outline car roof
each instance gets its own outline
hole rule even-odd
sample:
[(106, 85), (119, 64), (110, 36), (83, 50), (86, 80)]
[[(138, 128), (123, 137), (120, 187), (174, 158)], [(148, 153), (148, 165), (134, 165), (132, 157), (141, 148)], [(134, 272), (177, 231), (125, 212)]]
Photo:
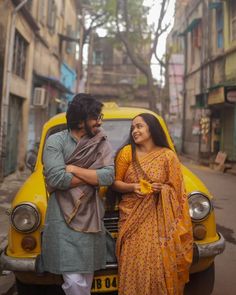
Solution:
[[(156, 116), (165, 132), (169, 143), (172, 150), (174, 151), (175, 149), (167, 128), (167, 127), (162, 117), (153, 112), (149, 110), (144, 108), (134, 107), (119, 107), (116, 103), (110, 102), (105, 102), (104, 105), (102, 112), (103, 112), (105, 121), (106, 120), (131, 120), (136, 116), (139, 114), (144, 113), (150, 113)], [(60, 128), (57, 130), (57, 126), (61, 125), (65, 125), (66, 127), (66, 117), (65, 113), (59, 113), (48, 120), (44, 125), (41, 137), (39, 152), (40, 155), (43, 151), (43, 147), (49, 131), (55, 128), (57, 131), (56, 132), (60, 131)], [(36, 165), (42, 165), (41, 158), (39, 156)]]
[[(110, 102), (108, 103), (104, 103), (104, 106), (102, 111), (104, 115), (104, 119), (132, 119), (139, 114), (144, 113), (150, 113), (156, 116), (159, 120), (159, 121), (163, 121), (161, 117), (155, 113), (147, 109), (138, 107), (119, 107), (116, 103)], [(56, 115), (49, 119), (49, 120), (46, 124), (48, 128), (60, 124), (65, 124), (66, 120), (65, 113), (61, 113)]]

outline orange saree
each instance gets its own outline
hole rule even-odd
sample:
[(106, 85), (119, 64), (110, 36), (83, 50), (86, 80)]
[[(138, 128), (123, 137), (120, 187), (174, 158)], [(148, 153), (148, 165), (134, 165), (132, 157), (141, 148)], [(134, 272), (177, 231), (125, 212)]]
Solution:
[[(139, 159), (138, 159), (142, 169), (148, 177), (150, 181), (163, 184), (160, 194), (155, 194), (151, 193), (144, 196), (140, 196), (135, 194), (127, 194), (123, 195), (119, 207), (120, 213), (119, 230), (117, 242), (117, 256), (119, 264), (119, 295), (178, 295), (183, 294), (184, 285), (188, 281), (189, 269), (192, 259), (192, 231), (191, 220), (189, 216), (188, 202), (186, 197), (180, 165), (179, 161), (174, 152), (166, 148), (162, 148), (161, 150), (155, 151)], [(135, 168), (132, 162), (131, 147), (126, 145), (120, 152), (116, 160), (116, 179), (129, 183), (139, 182), (142, 177)]]

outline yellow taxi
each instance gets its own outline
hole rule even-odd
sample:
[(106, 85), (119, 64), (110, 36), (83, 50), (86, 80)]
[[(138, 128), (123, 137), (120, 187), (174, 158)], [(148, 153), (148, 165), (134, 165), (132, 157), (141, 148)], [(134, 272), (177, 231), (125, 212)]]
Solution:
[[(45, 214), (49, 195), (46, 190), (43, 174), (43, 170), (42, 155), (45, 142), (48, 136), (66, 128), (66, 119), (64, 113), (51, 118), (44, 126), (37, 156), (33, 162), (32, 154), (28, 161), (31, 161), (32, 173), (17, 193), (12, 203), (10, 215), (10, 225), (8, 237), (8, 245), (6, 249), (2, 249), (0, 259), (0, 265), (1, 269), (13, 271), (16, 277), (16, 281), (19, 295), (24, 294), (32, 294), (32, 286), (39, 285), (59, 284), (62, 282), (60, 276), (53, 275), (48, 273), (38, 274), (36, 270), (37, 258), (41, 250), (41, 238), (44, 226)], [(190, 215), (192, 219), (192, 223), (194, 239), (194, 256), (191, 268), (191, 273), (199, 273), (203, 288), (204, 288), (204, 280), (208, 280), (208, 287), (210, 293), (214, 284), (214, 260), (215, 256), (223, 252), (225, 245), (225, 241), (222, 235), (216, 231), (216, 225), (211, 193), (207, 189), (200, 179), (184, 166), (182, 164), (182, 169), (189, 200)], [(104, 116), (103, 126), (115, 152), (128, 137), (130, 127), (131, 119), (135, 116), (143, 112), (147, 112), (154, 113), (146, 109), (126, 107), (119, 107), (114, 103), (106, 103), (103, 110)], [(92, 293), (104, 293), (117, 291), (117, 263), (114, 257), (107, 262), (107, 268), (95, 273), (92, 289)], [(118, 214), (118, 200), (112, 191), (101, 188), (100, 193), (104, 200), (106, 211), (104, 219), (105, 226), (115, 240), (117, 234)], [(167, 136), (170, 146), (174, 151), (174, 146), (167, 129), (165, 123), (161, 117), (155, 114), (160, 122)], [(207, 279), (211, 277), (211, 282)]]

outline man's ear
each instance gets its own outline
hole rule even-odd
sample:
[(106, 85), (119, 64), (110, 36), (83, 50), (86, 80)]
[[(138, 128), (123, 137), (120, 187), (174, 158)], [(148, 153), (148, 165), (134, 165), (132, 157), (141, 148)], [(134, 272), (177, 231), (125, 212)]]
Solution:
[(85, 125), (84, 121), (80, 121), (78, 124), (78, 129), (82, 129), (86, 126)]

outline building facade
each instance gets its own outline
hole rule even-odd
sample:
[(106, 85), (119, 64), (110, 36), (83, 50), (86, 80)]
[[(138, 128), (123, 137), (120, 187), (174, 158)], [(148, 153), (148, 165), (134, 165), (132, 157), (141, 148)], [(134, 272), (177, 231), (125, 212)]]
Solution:
[(35, 17), (40, 29), (35, 39), (35, 46), (33, 68), (32, 98), (30, 112), (30, 129), (28, 143), (29, 149), (39, 142), (41, 134), (42, 127), (44, 123), (48, 118), (65, 109), (67, 102), (71, 97), (75, 90), (76, 76), (75, 46), (78, 41), (76, 37), (77, 31), (77, 18), (76, 1), (72, 0), (67, 1), (59, 0), (45, 0), (41, 1), (33, 1), (31, 11)]
[(236, 24), (235, 20), (236, 10), (236, 2), (231, 0), (222, 1), (210, 0), (186, 0), (183, 6), (182, 1), (177, 1), (176, 8), (176, 20), (180, 26), (175, 26), (175, 34), (182, 39), (183, 45), (182, 53), (184, 58), (183, 109), (182, 150), (196, 158), (204, 158), (208, 159), (216, 155), (219, 150), (226, 152), (229, 161), (236, 161), (236, 128), (235, 103), (236, 73), (235, 69), (236, 61), (235, 57), (236, 55)]
[(28, 125), (28, 113), (30, 101), (33, 68), (34, 42), (35, 35), (39, 29), (38, 25), (29, 12), (26, 6), (21, 8), (21, 12), (17, 11), (21, 1), (1, 1), (0, 4), (1, 47), (0, 92), (1, 108), (0, 141), (0, 172), (1, 176), (14, 172), (18, 164), (22, 165), (26, 148)]
[(123, 104), (136, 105), (148, 107), (146, 81), (144, 76), (133, 64), (130, 60), (121, 44), (113, 38), (101, 37), (95, 35), (90, 38), (90, 43), (88, 57), (88, 65), (87, 74), (86, 91), (99, 97), (104, 101), (115, 101)]
[(39, 139), (43, 123), (51, 116), (60, 111), (66, 103), (67, 95), (73, 93), (74, 86), (72, 81), (68, 84), (62, 76), (61, 69), (62, 65), (70, 69), (71, 75), (75, 81), (75, 49), (77, 26), (77, 20), (76, 1), (50, 0), (22, 0), (2, 0), (0, 4), (0, 104), (1, 111), (0, 124), (0, 179), (18, 169), (24, 169), (24, 162), (26, 151), (33, 146)]

